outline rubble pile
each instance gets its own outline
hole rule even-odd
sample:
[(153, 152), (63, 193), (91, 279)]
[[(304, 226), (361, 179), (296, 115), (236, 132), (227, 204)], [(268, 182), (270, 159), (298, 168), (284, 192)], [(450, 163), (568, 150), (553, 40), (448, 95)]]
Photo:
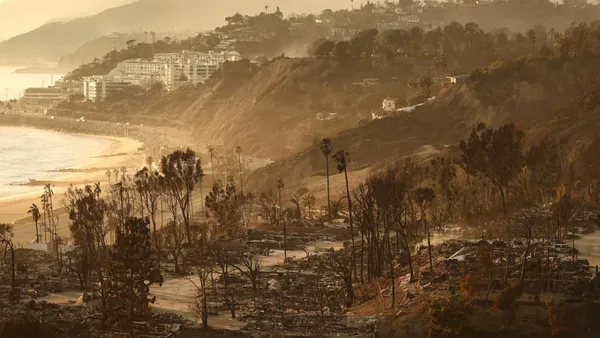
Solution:
[[(275, 231), (255, 230), (248, 230), (247, 244), (254, 246), (261, 249), (270, 249), (283, 250), (284, 236), (282, 231), (273, 232)], [(301, 250), (311, 243), (322, 241), (335, 241), (340, 239), (340, 235), (336, 235), (321, 233), (316, 231), (312, 232), (295, 232), (288, 230), (287, 237), (287, 250)]]
[[(71, 290), (80, 290), (80, 283), (77, 278), (63, 269), (59, 274), (57, 271), (55, 257), (45, 251), (26, 249), (15, 249), (16, 262), (20, 262), (15, 269), (15, 283), (21, 300), (34, 299), (47, 296), (51, 293), (58, 293)], [(7, 299), (9, 293), (11, 289), (11, 280), (12, 270), (9, 261), (1, 261), (0, 266), (0, 299)]]
[[(246, 323), (241, 330), (259, 336), (263, 333), (270, 337), (273, 332), (284, 332), (288, 335), (301, 337), (324, 336), (359, 336), (365, 331), (348, 325), (344, 307), (345, 291), (343, 281), (326, 267), (330, 250), (318, 250), (301, 258), (289, 257), (285, 264), (263, 267), (259, 275), (257, 290), (254, 291), (250, 280), (237, 271), (229, 276), (228, 285), (233, 290), (236, 306), (236, 319)], [(282, 250), (283, 233), (255, 230), (248, 233), (246, 244), (256, 249), (259, 254), (265, 256), (274, 250)], [(226, 293), (223, 276), (213, 277), (208, 293), (208, 314), (230, 316), (231, 314), (224, 297)], [(328, 235), (316, 232), (288, 232), (288, 251), (305, 249), (309, 244), (321, 241), (332, 241), (339, 240), (337, 235)]]
[[(520, 279), (523, 267), (523, 261), (527, 245), (517, 239), (510, 242), (496, 240), (450, 240), (432, 247), (434, 268), (434, 273), (430, 273), (428, 267), (428, 251), (422, 247), (414, 257), (416, 269), (420, 272), (420, 280), (422, 284), (433, 283), (451, 280), (455, 285), (449, 288), (459, 289), (459, 280), (468, 274), (480, 276), (480, 279), (490, 279), (489, 274), (483, 271), (492, 271), (492, 289), (499, 289), (503, 287), (505, 277), (509, 280), (516, 280)], [(573, 262), (573, 248), (565, 244), (559, 244), (537, 241), (530, 245), (524, 269), (523, 290), (532, 294), (544, 292), (559, 293), (574, 297), (582, 297), (589, 296), (589, 286), (592, 275), (587, 259), (577, 258)], [(491, 265), (486, 267), (486, 256)]]

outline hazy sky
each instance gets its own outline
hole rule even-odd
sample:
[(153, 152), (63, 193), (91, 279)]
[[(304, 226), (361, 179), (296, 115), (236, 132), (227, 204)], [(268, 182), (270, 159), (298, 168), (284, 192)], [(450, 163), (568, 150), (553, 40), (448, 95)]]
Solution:
[(0, 40), (31, 30), (53, 19), (68, 18), (97, 13), (105, 9), (132, 2), (135, 0), (0, 0)]

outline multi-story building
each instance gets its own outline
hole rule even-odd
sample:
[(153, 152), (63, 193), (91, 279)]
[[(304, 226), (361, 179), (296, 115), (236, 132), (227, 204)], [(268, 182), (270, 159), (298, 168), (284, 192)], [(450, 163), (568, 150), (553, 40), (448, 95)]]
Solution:
[(156, 61), (168, 63), (176, 63), (181, 62), (183, 61), (183, 57), (182, 53), (156, 53), (154, 57), (154, 61)]
[(418, 24), (420, 21), (420, 17), (417, 15), (404, 15), (399, 17), (399, 22), (411, 24)]
[(36, 104), (49, 104), (63, 101), (67, 99), (67, 95), (58, 87), (49, 87), (47, 88), (29, 88), (25, 90), (22, 99), (25, 103)]
[(211, 62), (224, 63), (228, 61), (232, 62), (239, 61), (243, 58), (241, 56), (238, 52), (232, 51), (226, 51), (218, 52), (210, 51), (207, 53), (198, 52), (190, 51), (183, 51), (182, 53), (184, 61), (191, 60), (189, 61), (204, 62)]
[(96, 76), (83, 78), (83, 95), (90, 101), (101, 101), (105, 100), (107, 96), (124, 90), (133, 85), (133, 80), (126, 77), (97, 76)]
[(191, 51), (183, 51), (180, 53), (164, 53), (156, 54), (152, 60), (136, 59), (124, 61), (120, 66), (121, 73), (128, 77), (144, 77), (151, 82), (156, 80), (163, 81), (167, 89), (172, 89), (182, 82), (189, 82), (195, 84), (205, 81), (226, 62), (234, 62), (242, 59), (240, 54), (234, 51), (216, 52), (210, 52), (206, 53)]
[(217, 71), (222, 65), (222, 63), (214, 62), (193, 62), (189, 62), (184, 64), (182, 68), (183, 73), (187, 79), (188, 82), (195, 84), (204, 82), (209, 79), (211, 75)]
[(155, 60), (134, 59), (132, 60), (128, 60), (124, 62), (125, 66), (125, 75), (142, 76), (155, 76), (159, 77), (165, 75), (165, 67), (169, 64), (174, 62), (161, 61)]

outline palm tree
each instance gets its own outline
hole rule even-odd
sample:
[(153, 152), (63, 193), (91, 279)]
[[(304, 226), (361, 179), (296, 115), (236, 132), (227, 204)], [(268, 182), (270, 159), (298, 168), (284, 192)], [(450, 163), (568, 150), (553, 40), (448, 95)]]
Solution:
[(154, 159), (150, 156), (149, 155), (146, 159), (146, 164), (148, 168), (150, 173), (152, 173), (152, 166), (154, 162)]
[(329, 220), (331, 222), (332, 218), (331, 211), (330, 189), (329, 170), (329, 156), (332, 152), (333, 150), (331, 140), (330, 138), (323, 138), (320, 144), (320, 148), (323, 155), (324, 155), (326, 162), (327, 189), (327, 204)]
[(51, 183), (44, 186), (44, 194), (46, 197), (45, 213), (48, 214), (48, 225), (51, 237), (51, 241), (54, 242), (56, 235), (56, 228), (55, 221), (53, 215), (53, 204), (52, 197), (54, 194)]
[(243, 178), (242, 163), (241, 158), (243, 151), (241, 146), (237, 146), (235, 150), (236, 155), (237, 153), (239, 166), (240, 184), (240, 191), (243, 195)]
[(535, 30), (531, 29), (528, 29), (526, 33), (527, 38), (529, 39), (532, 45), (532, 54), (535, 54), (535, 49), (536, 37)]
[(36, 204), (32, 204), (27, 212), (27, 213), (32, 215), (32, 218), (35, 223), (36, 231), (36, 243), (40, 244), (39, 243), (39, 239), (40, 239), (39, 233), (38, 222), (41, 216), (39, 209)]
[(214, 186), (216, 181), (215, 180), (214, 158), (216, 154), (215, 147), (208, 144), (207, 149), (211, 159), (212, 172), (213, 182), (213, 186)]
[(127, 168), (123, 167), (120, 169), (121, 175), (121, 180), (124, 181), (125, 181), (127, 170)]
[(355, 246), (353, 226), (352, 209), (352, 205), (350, 196), (348, 176), (347, 173), (347, 168), (349, 161), (349, 154), (343, 150), (340, 150), (332, 156), (337, 163), (337, 168), (340, 173), (344, 172), (345, 177), (347, 197), (349, 222), (352, 240), (352, 245), (353, 265), (352, 269), (354, 272), (354, 278), (356, 281), (356, 261)]
[(296, 215), (301, 222), (304, 220), (303, 213), (301, 205), (303, 198), (309, 191), (306, 187), (301, 187), (294, 193), (292, 193), (293, 198), (289, 200), (292, 203), (296, 206)]
[(48, 223), (47, 222), (47, 212), (48, 198), (45, 192), (40, 196), (40, 197), (42, 208), (42, 210), (44, 210), (43, 216), (43, 220), (42, 224), (44, 231), (44, 242), (48, 243), (47, 242)]
[(413, 89), (413, 95), (416, 95), (416, 90), (418, 86), (418, 79), (415, 77), (410, 77), (407, 82), (407, 86), (412, 89)]
[(425, 93), (425, 94), (429, 95), (430, 93), (430, 88), (433, 83), (433, 81), (431, 77), (425, 75), (421, 75), (417, 80), (418, 86), (422, 88)]
[(113, 168), (113, 174), (115, 178), (115, 182), (118, 182), (119, 180), (119, 170), (115, 168), (114, 170)]
[(307, 208), (309, 221), (310, 220), (313, 221), (312, 212), (313, 208), (316, 202), (316, 198), (310, 193), (308, 193), (303, 199), (302, 201), (304, 205), (305, 208)]
[[(276, 182), (277, 190), (278, 188), (279, 209), (279, 217), (277, 218), (279, 223), (281, 223), (281, 220), (283, 213), (282, 199), (281, 192), (284, 187), (285, 187), (284, 183), (281, 178), (278, 178)], [(287, 245), (286, 222), (283, 222), (284, 244), (284, 262), (287, 261)]]

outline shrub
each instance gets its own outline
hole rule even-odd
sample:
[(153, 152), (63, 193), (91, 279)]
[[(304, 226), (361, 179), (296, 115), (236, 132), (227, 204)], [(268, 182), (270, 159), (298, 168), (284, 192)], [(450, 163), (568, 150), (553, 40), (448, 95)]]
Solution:
[(513, 310), (513, 307), (516, 301), (522, 294), (522, 288), (520, 283), (516, 283), (502, 291), (497, 297), (494, 301), (494, 306), (499, 309), (503, 311), (509, 311)]

